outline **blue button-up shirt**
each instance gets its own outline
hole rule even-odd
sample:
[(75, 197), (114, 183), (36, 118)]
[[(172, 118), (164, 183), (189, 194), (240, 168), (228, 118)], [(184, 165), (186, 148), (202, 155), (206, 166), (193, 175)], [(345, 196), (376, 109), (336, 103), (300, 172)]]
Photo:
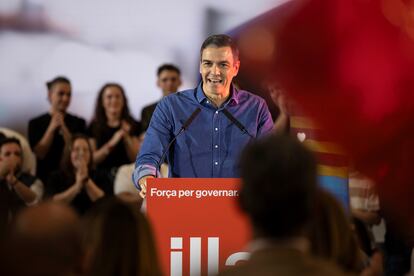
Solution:
[(162, 155), (170, 141), (175, 137), (184, 123), (198, 107), (201, 111), (186, 130), (178, 136), (167, 155), (170, 177), (207, 178), (219, 178), (238, 177), (238, 158), (243, 147), (252, 139), (247, 133), (243, 132), (224, 115), (223, 108), (227, 109), (246, 129), (248, 133), (254, 137), (259, 137), (270, 132), (273, 126), (272, 118), (265, 102), (262, 98), (246, 91), (231, 88), (231, 95), (224, 105), (219, 108), (215, 107), (205, 95), (201, 84), (195, 89), (187, 90), (164, 97), (158, 104), (152, 118), (139, 154), (136, 160), (136, 166), (133, 176), (134, 183), (139, 189), (138, 180), (142, 177), (148, 175), (156, 175), (157, 167)]

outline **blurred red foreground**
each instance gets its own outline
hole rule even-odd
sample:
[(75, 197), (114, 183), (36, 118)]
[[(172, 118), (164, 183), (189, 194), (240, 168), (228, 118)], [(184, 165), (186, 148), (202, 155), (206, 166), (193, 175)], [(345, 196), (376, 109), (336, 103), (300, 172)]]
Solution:
[(242, 77), (258, 84), (264, 80), (273, 80), (279, 82), (292, 98), (312, 117), (329, 132), (333, 140), (341, 144), (349, 153), (357, 168), (377, 181), (384, 209), (402, 222), (407, 229), (414, 230), (414, 162), (410, 159), (414, 158), (414, 1), (390, 0), (312, 0), (308, 1), (292, 1), (272, 11), (236, 30), (242, 54), (242, 68), (249, 70), (242, 73)]

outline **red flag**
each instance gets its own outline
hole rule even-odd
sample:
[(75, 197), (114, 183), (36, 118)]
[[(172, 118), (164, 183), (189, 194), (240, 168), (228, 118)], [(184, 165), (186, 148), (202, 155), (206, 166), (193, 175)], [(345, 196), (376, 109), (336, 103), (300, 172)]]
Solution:
[(414, 157), (414, 85), (414, 1), (392, 0), (308, 0), (289, 3), (289, 17), (274, 24), (274, 19), (281, 10), (276, 9), (271, 13), (246, 28), (261, 28), (275, 34), (267, 41), (273, 45), (273, 52), (265, 59), (251, 57), (243, 66), (252, 66), (256, 72), (268, 72), (261, 75), (276, 79), (305, 111), (330, 133), (333, 139), (344, 147), (356, 164), (357, 168), (366, 173), (377, 181), (382, 198), (382, 206), (390, 208), (407, 223), (414, 225), (414, 183), (411, 169), (413, 163), (410, 159)]

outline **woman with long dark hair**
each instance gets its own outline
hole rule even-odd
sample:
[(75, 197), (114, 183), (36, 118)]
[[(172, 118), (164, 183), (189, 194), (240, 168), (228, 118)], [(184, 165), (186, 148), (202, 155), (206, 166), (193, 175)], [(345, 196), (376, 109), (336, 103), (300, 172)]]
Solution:
[(141, 131), (140, 124), (132, 118), (129, 111), (128, 102), (123, 88), (119, 84), (113, 83), (107, 83), (100, 90), (97, 98), (94, 117), (89, 127), (88, 132), (90, 137), (93, 150), (93, 158), (98, 170), (105, 171), (112, 183), (119, 166), (130, 163), (134, 161), (138, 152), (140, 144), (138, 137)]
[(161, 275), (161, 273), (154, 241), (150, 225), (145, 216), (135, 208), (121, 201), (120, 199), (113, 197), (101, 201), (94, 206), (84, 217), (83, 241), (86, 252), (85, 257), (85, 275), (116, 276)]

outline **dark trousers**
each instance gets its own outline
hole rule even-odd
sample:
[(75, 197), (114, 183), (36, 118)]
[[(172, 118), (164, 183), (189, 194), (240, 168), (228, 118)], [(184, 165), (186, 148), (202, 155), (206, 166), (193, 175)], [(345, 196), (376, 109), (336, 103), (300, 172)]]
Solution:
[(404, 275), (410, 271), (411, 267), (411, 260), (412, 246), (402, 239), (401, 236), (392, 231), (393, 230), (388, 228), (385, 235), (384, 248), (384, 271), (386, 276), (397, 276)]

